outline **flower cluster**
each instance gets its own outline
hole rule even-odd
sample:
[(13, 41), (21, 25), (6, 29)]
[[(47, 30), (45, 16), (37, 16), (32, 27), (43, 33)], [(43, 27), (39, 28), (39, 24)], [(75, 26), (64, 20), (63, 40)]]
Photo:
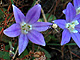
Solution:
[[(46, 22), (38, 22), (37, 20), (39, 19), (41, 10), (41, 6), (42, 5), (38, 4), (34, 6), (28, 11), (28, 12), (25, 17), (24, 15), (15, 5), (11, 5), (13, 6), (13, 11), (16, 23), (12, 25), (8, 28), (3, 31), (3, 33), (9, 37), (15, 37), (19, 36), (19, 42), (18, 46), (19, 46), (18, 52), (19, 50), (19, 55), (23, 52), (28, 44), (29, 40), (34, 43), (40, 45), (45, 46), (46, 44), (44, 40), (44, 38), (42, 34), (39, 32), (47, 30), (50, 26), (51, 24), (52, 26), (52, 23)], [(63, 29), (62, 36), (61, 46), (62, 45), (63, 45), (69, 42), (71, 37), (73, 38), (73, 39), (80, 48), (80, 32), (79, 34), (80, 30), (80, 0), (74, 0), (74, 6), (69, 2), (66, 9), (64, 10), (63, 11), (64, 15), (65, 13), (66, 19), (67, 20), (61, 19), (55, 20), (53, 26), (51, 27), (57, 28), (57, 25), (61, 28)]]

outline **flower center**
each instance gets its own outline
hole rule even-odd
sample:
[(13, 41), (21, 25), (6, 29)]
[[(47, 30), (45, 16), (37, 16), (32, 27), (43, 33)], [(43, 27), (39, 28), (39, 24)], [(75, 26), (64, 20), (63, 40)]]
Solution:
[(21, 29), (23, 34), (27, 34), (28, 32), (28, 31), (32, 30), (32, 25), (27, 24), (24, 22), (22, 22), (21, 25)]
[(77, 14), (79, 14), (80, 12), (80, 7), (76, 9)]
[(66, 27), (70, 32), (77, 33), (78, 32), (75, 28), (75, 26), (79, 24), (80, 23), (76, 20), (74, 21), (73, 21), (70, 23), (66, 23)]

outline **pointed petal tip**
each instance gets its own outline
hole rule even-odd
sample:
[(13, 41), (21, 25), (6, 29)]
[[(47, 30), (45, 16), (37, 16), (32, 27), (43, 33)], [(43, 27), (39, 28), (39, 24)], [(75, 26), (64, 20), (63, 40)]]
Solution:
[(9, 37), (6, 33), (6, 28), (3, 32), (5, 35)]
[(64, 42), (63, 44), (61, 41), (61, 46), (65, 45), (67, 43)]
[(40, 4), (36, 4), (40, 7), (42, 6)]
[(12, 4), (12, 7), (14, 7), (14, 4)]
[(14, 9), (16, 7), (13, 3), (12, 6)]
[(80, 48), (80, 45), (79, 45), (76, 43), (79, 48)]
[(70, 1), (68, 4), (72, 4)]
[(62, 12), (65, 14), (66, 10), (65, 8)]
[(61, 43), (61, 46), (65, 44)]
[(61, 43), (61, 46), (65, 45), (65, 43)]
[(70, 1), (67, 5), (67, 7), (70, 6), (68, 7), (73, 6), (71, 2)]
[(44, 42), (41, 42), (43, 43), (38, 45), (46, 46), (45, 39)]
[(22, 54), (19, 52), (18, 56), (20, 56)]
[(70, 6), (68, 7), (73, 6), (71, 2), (70, 1), (67, 5), (67, 7)]
[(13, 3), (12, 6), (14, 5)]
[(16, 7), (13, 3), (12, 6), (13, 8), (17, 8), (17, 5)]
[(61, 40), (61, 46), (65, 44), (64, 43), (63, 44)]
[(41, 46), (46, 46), (46, 43), (45, 43)]
[(20, 56), (22, 52), (18, 49), (18, 56)]
[(20, 53), (17, 55), (20, 56)]
[(3, 32), (6, 36), (5, 31), (5, 30)]

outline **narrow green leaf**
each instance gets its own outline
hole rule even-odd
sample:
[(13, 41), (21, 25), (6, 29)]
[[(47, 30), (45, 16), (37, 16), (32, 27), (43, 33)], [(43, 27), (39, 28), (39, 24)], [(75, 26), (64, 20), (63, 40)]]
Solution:
[[(62, 44), (53, 43), (49, 43), (46, 45), (59, 45), (60, 46)], [(64, 44), (67, 45), (76, 45), (76, 43), (66, 43), (68, 44)]]
[(67, 43), (69, 44), (65, 44), (68, 45), (76, 45), (76, 43)]
[(51, 58), (51, 56), (48, 51), (47, 51), (44, 49), (40, 47), (41, 50), (45, 52), (45, 56), (48, 58)]
[(46, 45), (59, 45), (60, 47), (60, 44), (54, 43), (49, 43)]

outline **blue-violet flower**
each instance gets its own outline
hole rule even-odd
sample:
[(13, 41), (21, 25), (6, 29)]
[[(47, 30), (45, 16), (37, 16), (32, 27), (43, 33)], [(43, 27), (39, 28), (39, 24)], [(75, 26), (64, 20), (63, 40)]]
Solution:
[(63, 45), (69, 42), (71, 37), (73, 38), (73, 39), (80, 48), (80, 33), (79, 35), (80, 29), (80, 23), (79, 18), (80, 20), (80, 14), (76, 15), (76, 11), (74, 7), (71, 3), (68, 3), (67, 7), (65, 11), (66, 20), (62, 19), (55, 20), (54, 23), (58, 25), (59, 27), (63, 29), (62, 36), (61, 46), (62, 45)]
[(29, 40), (34, 43), (37, 44), (44, 46), (45, 46), (45, 43), (43, 35), (40, 33), (38, 32), (44, 31), (48, 29), (51, 24), (52, 26), (52, 23), (44, 22), (37, 22), (38, 18), (39, 19), (41, 11), (41, 6), (42, 5), (38, 4), (36, 5), (30, 9), (26, 15), (25, 17), (24, 15), (15, 5), (11, 5), (13, 6), (13, 10), (16, 23), (12, 25), (8, 28), (3, 31), (3, 33), (9, 37), (15, 37), (19, 36), (19, 47), (18, 52), (19, 50), (19, 55), (23, 52), (28, 44)]
[[(80, 0), (73, 0), (75, 11), (76, 9), (76, 15), (80, 14)], [(67, 9), (64, 9), (63, 12), (65, 15), (65, 10)]]
[(80, 0), (73, 0), (75, 9), (76, 9), (76, 14), (80, 14)]

